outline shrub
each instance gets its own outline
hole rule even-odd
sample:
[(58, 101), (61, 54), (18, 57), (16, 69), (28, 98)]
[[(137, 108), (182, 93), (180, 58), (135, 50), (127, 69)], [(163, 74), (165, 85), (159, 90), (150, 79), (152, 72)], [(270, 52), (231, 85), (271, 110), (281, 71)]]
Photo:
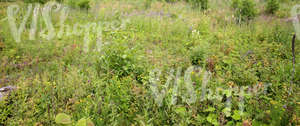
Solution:
[(240, 7), (239, 6), (241, 5), (241, 0), (232, 0), (232, 2), (231, 7), (235, 9)]
[(206, 48), (198, 46), (198, 47), (193, 48), (190, 54), (190, 60), (193, 66), (194, 65), (201, 65), (205, 64), (205, 61), (207, 57), (207, 53), (206, 50), (207, 52)]
[(78, 7), (82, 9), (89, 9), (90, 7), (90, 0), (68, 0), (67, 3), (69, 6), (76, 8), (77, 7), (78, 9)]
[(270, 14), (274, 14), (278, 9), (279, 11), (279, 1), (277, 0), (269, 0), (267, 1), (266, 12)]
[(99, 63), (98, 66), (100, 68), (98, 71), (102, 71), (100, 69), (102, 69), (108, 72), (109, 73), (110, 71), (118, 76), (125, 76), (129, 75), (132, 70), (132, 68), (131, 64), (133, 64), (133, 61), (130, 56), (129, 58), (124, 52), (118, 51), (112, 51), (108, 53), (105, 54), (107, 55), (102, 56), (98, 62)]
[(88, 0), (79, 0), (77, 4), (77, 6), (81, 8), (82, 9), (89, 9), (90, 7), (90, 1)]
[(190, 2), (192, 4), (193, 8), (200, 8), (202, 10), (207, 10), (208, 8), (208, 0), (190, 0), (187, 2)]
[(101, 73), (99, 72), (104, 72), (104, 74), (112, 74), (120, 78), (125, 77), (130, 75), (134, 75), (135, 76), (137, 80), (141, 80), (141, 78), (138, 78), (143, 74), (144, 70), (143, 67), (138, 64), (138, 60), (139, 61), (135, 55), (136, 55), (133, 51), (133, 50), (122, 48), (120, 48), (113, 46), (106, 49), (105, 50), (105, 54), (102, 56), (100, 58), (97, 62), (97, 66), (96, 66), (98, 74), (101, 76)]
[(233, 1), (231, 6), (235, 9), (235, 17), (236, 17), (238, 21), (246, 21), (254, 19), (257, 13), (255, 8), (255, 4), (253, 0), (235, 0)]

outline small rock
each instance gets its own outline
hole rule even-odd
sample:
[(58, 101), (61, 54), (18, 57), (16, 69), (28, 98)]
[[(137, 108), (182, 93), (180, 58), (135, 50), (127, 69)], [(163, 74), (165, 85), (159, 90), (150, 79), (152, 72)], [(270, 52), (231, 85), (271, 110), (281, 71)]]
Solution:
[(1, 101), (3, 96), (1, 92), (0, 93), (0, 101)]
[(12, 86), (8, 86), (0, 88), (0, 92), (6, 92), (16, 89), (16, 87)]
[(9, 92), (17, 88), (13, 86), (7, 86), (5, 87), (0, 88), (0, 101), (4, 99), (3, 98), (4, 96), (9, 94)]

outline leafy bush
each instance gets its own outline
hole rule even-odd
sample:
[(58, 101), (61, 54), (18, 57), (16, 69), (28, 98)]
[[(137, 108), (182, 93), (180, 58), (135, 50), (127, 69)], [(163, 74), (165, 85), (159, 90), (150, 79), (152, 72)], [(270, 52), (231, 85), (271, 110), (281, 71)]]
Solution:
[(79, 0), (77, 4), (77, 6), (81, 8), (82, 9), (89, 9), (90, 7), (90, 0)]
[(194, 65), (202, 65), (204, 64), (207, 57), (207, 52), (205, 51), (208, 51), (204, 48), (199, 46), (194, 48), (193, 48), (190, 54), (190, 60), (193, 66)]
[(240, 7), (241, 3), (241, 0), (232, 0), (231, 7), (235, 9)]
[(236, 17), (238, 21), (246, 21), (254, 19), (257, 14), (256, 7), (255, 9), (255, 4), (253, 0), (235, 0), (233, 1), (231, 6), (234, 8), (235, 12), (235, 17)]
[(68, 0), (67, 3), (69, 6), (76, 8), (77, 7), (78, 9), (78, 7), (82, 9), (89, 9), (90, 7), (90, 0)]
[(101, 72), (105, 71), (107, 73), (105, 74), (111, 73), (115, 76), (119, 77), (123, 77), (128, 76), (132, 74), (136, 77), (137, 80), (140, 80), (139, 76), (143, 73), (143, 71), (142, 67), (138, 65), (138, 60), (133, 52), (133, 50), (121, 48), (113, 46), (114, 47), (107, 48), (104, 55), (100, 57), (99, 61), (98, 59), (97, 69), (98, 73)]
[(278, 9), (279, 11), (279, 1), (277, 0), (269, 0), (267, 1), (266, 12), (270, 14), (274, 14)]
[(200, 8), (202, 10), (207, 10), (208, 8), (208, 0), (189, 0), (189, 1), (192, 5), (194, 8)]

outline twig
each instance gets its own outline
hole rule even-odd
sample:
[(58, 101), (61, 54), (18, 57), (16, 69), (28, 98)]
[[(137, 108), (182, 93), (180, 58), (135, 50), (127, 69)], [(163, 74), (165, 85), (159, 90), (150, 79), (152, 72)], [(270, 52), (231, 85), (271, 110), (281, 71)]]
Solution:
[(292, 44), (292, 57), (293, 57), (292, 61), (293, 59), (292, 64), (293, 62), (292, 71), (292, 77), (290, 83), (290, 87), (288, 97), (289, 97), (293, 90), (292, 89), (293, 84), (294, 82), (293, 83), (295, 76), (295, 48), (296, 34), (293, 35)]
[(292, 44), (292, 49), (293, 63), (292, 61), (293, 65), (292, 72), (292, 76), (291, 80), (288, 94), (287, 99), (287, 104), (285, 105), (286, 107), (287, 112), (289, 113), (289, 117), (293, 117), (291, 116), (294, 115), (294, 111), (290, 108), (293, 107), (288, 104), (293, 100), (290, 101), (290, 96), (293, 90), (293, 88), (292, 88), (294, 81), (293, 83), (295, 76), (295, 48), (296, 34), (293, 35)]
[(295, 70), (295, 56), (296, 58), (295, 53), (295, 46), (296, 34), (294, 34), (292, 42), (292, 48), (293, 62), (293, 78), (294, 80)]

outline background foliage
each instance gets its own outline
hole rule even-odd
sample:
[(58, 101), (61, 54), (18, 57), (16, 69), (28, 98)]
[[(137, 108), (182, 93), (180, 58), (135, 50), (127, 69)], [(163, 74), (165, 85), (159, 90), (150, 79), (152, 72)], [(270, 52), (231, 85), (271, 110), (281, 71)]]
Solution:
[[(9, 2), (1, 0), (0, 5), (0, 87), (10, 85), (17, 86), (17, 90), (12, 92), (0, 102), (0, 125), (57, 125), (66, 122), (73, 125), (91, 122), (95, 125), (249, 125), (257, 126), (266, 125), (300, 125), (299, 96), (300, 71), (299, 40), (296, 41), (296, 52), (295, 79), (292, 78), (292, 63), (291, 41), (294, 29), (290, 20), (290, 8), (300, 2), (291, 0), (278, 0), (279, 6), (268, 1), (241, 0), (234, 0), (229, 2), (208, 0), (114, 0), (95, 1), (91, 0), (68, 0), (59, 2), (71, 6), (73, 10), (66, 20), (66, 24), (72, 25), (76, 22), (84, 24), (91, 22), (108, 22), (128, 20), (125, 26), (116, 29), (111, 25), (103, 25), (102, 38), (103, 46), (100, 52), (91, 51), (83, 52), (84, 36), (65, 36), (51, 40), (41, 39), (29, 40), (28, 35), (31, 22), (31, 17), (26, 25), (26, 29), (22, 36), (22, 42), (16, 43), (12, 37), (6, 17), (7, 7), (12, 4), (25, 5), (32, 2), (39, 2), (44, 3), (48, 1), (13, 1)], [(168, 90), (161, 106), (156, 103), (151, 94), (149, 78), (149, 73), (156, 68), (162, 70), (159, 87), (163, 88), (171, 69), (183, 68), (179, 72), (183, 73), (190, 65), (199, 65), (212, 74), (207, 87), (212, 90), (212, 94), (208, 95), (204, 100), (200, 100), (202, 93), (202, 76), (198, 73), (191, 73), (195, 91), (199, 99), (193, 104), (188, 104), (179, 98), (177, 104), (171, 104), (172, 88)], [(241, 103), (239, 92), (233, 89), (244, 86), (245, 91), (255, 89), (262, 90), (265, 83), (272, 83), (269, 88), (265, 88), (266, 93), (244, 96), (244, 104)], [(59, 14), (52, 13), (55, 30), (59, 29)], [(90, 48), (95, 47), (96, 36), (90, 34), (91, 42)], [(26, 11), (19, 11), (18, 21), (21, 21)], [(226, 97), (231, 97), (231, 109), (226, 103)], [(38, 27), (44, 27), (41, 17), (39, 17)], [(225, 89), (217, 95), (215, 91), (221, 89)], [(264, 15), (266, 11), (274, 15)], [(183, 76), (178, 80), (183, 84)], [(288, 95), (290, 88), (294, 91)], [(243, 105), (244, 111), (239, 108)], [(294, 84), (290, 85), (292, 79)]]

